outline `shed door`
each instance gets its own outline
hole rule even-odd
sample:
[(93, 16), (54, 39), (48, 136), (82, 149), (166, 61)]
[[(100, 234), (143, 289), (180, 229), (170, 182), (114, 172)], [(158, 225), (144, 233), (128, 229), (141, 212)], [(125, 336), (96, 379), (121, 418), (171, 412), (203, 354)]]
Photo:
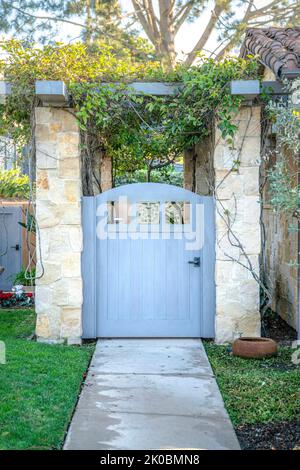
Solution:
[(22, 221), (22, 209), (19, 207), (0, 207), (0, 267), (4, 267), (4, 271), (0, 275), (0, 290), (7, 291), (12, 289), (14, 277), (21, 269), (21, 265), (22, 261), (21, 256), (21, 227), (19, 223)]
[[(213, 246), (212, 199), (198, 196), (191, 192), (169, 185), (145, 183), (128, 185), (108, 191), (94, 198), (84, 198), (84, 252), (83, 259), (84, 281), (84, 337), (212, 337), (214, 333), (213, 323), (214, 315), (214, 288), (213, 273), (214, 267)], [(86, 296), (91, 294), (90, 286), (93, 284), (94, 302)], [(93, 244), (93, 253), (85, 244)], [(94, 317), (87, 312), (94, 311)], [(94, 221), (90, 216), (94, 212)], [(94, 232), (90, 231), (92, 224)]]

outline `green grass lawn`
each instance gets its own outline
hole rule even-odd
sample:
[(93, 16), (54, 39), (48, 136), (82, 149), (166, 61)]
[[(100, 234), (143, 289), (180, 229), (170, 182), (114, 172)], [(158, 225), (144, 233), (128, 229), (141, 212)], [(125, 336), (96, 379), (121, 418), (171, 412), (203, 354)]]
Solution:
[(83, 346), (47, 345), (26, 339), (34, 332), (35, 322), (35, 316), (32, 310), (0, 310), (0, 340), (4, 341), (6, 346), (6, 364), (0, 364), (0, 449), (56, 449), (61, 447), (67, 427), (71, 417), (81, 384), (93, 351), (93, 345)]
[(300, 366), (295, 366), (291, 360), (292, 348), (280, 348), (278, 356), (262, 360), (253, 360), (238, 358), (230, 355), (226, 347), (214, 345), (210, 342), (203, 342), (219, 386), (228, 412), (234, 425), (238, 425), (273, 422), (289, 421), (300, 417)]

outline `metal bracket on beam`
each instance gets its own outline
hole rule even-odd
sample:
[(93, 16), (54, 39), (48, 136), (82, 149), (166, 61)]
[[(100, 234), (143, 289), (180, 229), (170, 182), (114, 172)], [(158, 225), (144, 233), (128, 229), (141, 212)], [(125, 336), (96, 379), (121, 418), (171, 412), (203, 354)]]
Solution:
[(64, 106), (69, 106), (69, 96), (66, 85), (63, 81), (53, 81), (39, 80), (35, 82), (35, 93), (37, 97), (41, 100), (44, 106), (55, 106), (59, 107)]

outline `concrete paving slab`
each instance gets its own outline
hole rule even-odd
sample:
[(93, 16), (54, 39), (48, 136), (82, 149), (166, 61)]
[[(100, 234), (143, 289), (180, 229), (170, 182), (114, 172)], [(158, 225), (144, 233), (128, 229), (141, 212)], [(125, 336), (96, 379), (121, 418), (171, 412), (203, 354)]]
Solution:
[(148, 340), (120, 340), (99, 340), (63, 449), (113, 450), (162, 449), (239, 449), (239, 445), (202, 344), (200, 340)]
[(215, 378), (206, 375), (205, 380), (199, 380), (199, 376), (195, 377), (190, 376), (150, 375), (135, 375), (133, 380), (133, 374), (107, 375), (95, 375), (91, 382), (86, 381), (86, 389), (81, 399), (81, 408), (96, 407), (103, 411), (160, 414), (174, 414), (175, 409), (178, 416), (214, 416), (228, 418), (219, 392), (215, 388)]
[(225, 419), (190, 417), (171, 415), (128, 413), (113, 413), (102, 411), (95, 414), (93, 410), (80, 410), (74, 417), (71, 429), (64, 447), (65, 450), (164, 450), (173, 450), (177, 449), (184, 450), (192, 449), (199, 450), (238, 450), (239, 446), (232, 427), (230, 421)]
[(96, 368), (98, 373), (120, 374), (124, 373), (145, 374), (163, 374), (198, 375), (202, 373), (213, 375), (209, 362), (201, 360), (202, 355), (198, 352), (205, 353), (201, 340), (195, 339), (153, 339), (147, 339), (137, 340), (123, 339), (121, 340), (100, 340), (97, 345), (96, 351), (92, 366)]

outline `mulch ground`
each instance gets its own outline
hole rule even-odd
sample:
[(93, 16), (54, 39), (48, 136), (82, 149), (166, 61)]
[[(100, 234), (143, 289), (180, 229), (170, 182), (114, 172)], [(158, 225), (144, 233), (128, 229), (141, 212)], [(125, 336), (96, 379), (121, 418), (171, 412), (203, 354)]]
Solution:
[[(237, 426), (235, 430), (241, 446), (242, 450), (300, 450), (300, 418), (289, 422), (267, 423)], [(282, 346), (289, 346), (293, 341), (297, 339), (297, 332), (282, 319), (277, 315), (272, 313), (264, 319), (263, 326), (264, 336), (272, 339)], [(277, 365), (280, 369), (280, 364)]]
[(282, 346), (290, 346), (292, 342), (297, 339), (297, 332), (290, 326), (278, 315), (274, 313), (270, 313), (263, 321), (262, 329), (263, 331), (263, 336), (270, 338), (274, 340)]
[(289, 422), (260, 424), (237, 426), (235, 430), (241, 446), (242, 450), (300, 450), (300, 419)]

